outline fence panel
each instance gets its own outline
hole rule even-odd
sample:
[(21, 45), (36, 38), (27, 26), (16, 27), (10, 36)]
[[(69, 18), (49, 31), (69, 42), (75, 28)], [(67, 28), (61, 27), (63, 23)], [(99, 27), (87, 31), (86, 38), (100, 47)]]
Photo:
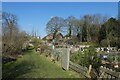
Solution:
[(101, 74), (99, 78), (109, 78), (107, 79), (111, 78), (115, 78), (115, 80), (120, 80), (120, 72), (116, 72), (111, 69), (101, 66), (100, 68), (100, 72)]
[(87, 75), (87, 73), (88, 69), (86, 67), (82, 67), (82, 66), (74, 63), (70, 61), (69, 64), (69, 68), (79, 73), (80, 73), (84, 76), (88, 78), (90, 77)]

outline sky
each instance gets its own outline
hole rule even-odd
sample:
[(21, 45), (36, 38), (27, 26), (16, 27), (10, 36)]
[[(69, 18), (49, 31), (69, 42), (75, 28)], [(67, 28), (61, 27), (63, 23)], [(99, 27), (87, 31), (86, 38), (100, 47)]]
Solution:
[(120, 0), (1, 0), (4, 2), (118, 2)]
[(46, 30), (45, 30), (47, 22), (49, 21), (51, 17), (56, 16), (63, 17), (64, 19), (68, 17), (69, 16), (74, 16), (79, 19), (81, 15), (82, 16), (88, 14), (97, 14), (106, 15), (112, 17), (117, 17), (118, 13), (118, 3), (116, 2), (3, 2), (2, 5), (2, 11), (14, 14), (18, 17), (18, 22), (20, 29), (25, 31), (29, 33), (32, 33), (33, 30), (37, 32), (40, 37), (42, 38), (47, 35)]

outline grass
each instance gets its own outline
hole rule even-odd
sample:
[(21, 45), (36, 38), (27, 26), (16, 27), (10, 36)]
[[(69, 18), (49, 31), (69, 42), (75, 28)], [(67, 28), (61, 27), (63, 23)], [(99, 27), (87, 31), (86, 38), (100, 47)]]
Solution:
[(50, 61), (50, 60), (43, 56), (41, 56), (35, 53), (35, 51), (29, 51), (24, 54), (22, 58), (18, 58), (16, 61), (7, 63), (3, 65), (3, 78), (80, 78), (80, 75), (76, 73), (71, 71), (67, 71), (63, 70), (60, 66), (56, 65), (57, 64)]

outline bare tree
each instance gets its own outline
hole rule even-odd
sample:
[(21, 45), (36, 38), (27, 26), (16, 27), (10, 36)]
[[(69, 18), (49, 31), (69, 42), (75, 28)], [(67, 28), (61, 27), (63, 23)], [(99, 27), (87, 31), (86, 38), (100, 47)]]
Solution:
[[(15, 15), (8, 13), (4, 12), (2, 16), (3, 20), (3, 27), (9, 28), (9, 37), (11, 41), (13, 37), (12, 36), (14, 35), (13, 32), (17, 31), (18, 28), (16, 27), (17, 25), (17, 17)], [(5, 34), (4, 33), (4, 35), (5, 35)], [(8, 35), (8, 34), (7, 33), (7, 35)]]
[(56, 17), (51, 18), (47, 24), (46, 27), (47, 32), (49, 33), (53, 33), (53, 39), (55, 39), (56, 35), (58, 32), (62, 32), (64, 30), (62, 29), (64, 26), (64, 19), (60, 17), (54, 16)]
[(92, 22), (92, 18), (91, 15), (86, 15), (82, 17), (82, 19), (84, 22), (83, 26), (83, 30), (84, 38), (83, 36), (84, 40), (85, 41), (89, 42), (91, 40), (90, 35), (89, 33)]
[(3, 42), (2, 43), (3, 53), (16, 54), (21, 53), (23, 43), (27, 40), (27, 38), (26, 40), (27, 36), (25, 32), (21, 32), (18, 27), (17, 20), (18, 22), (17, 16), (14, 15), (9, 13), (3, 12), (2, 17), (2, 25), (3, 23), (2, 27), (3, 35), (2, 33), (2, 38)]
[(78, 40), (82, 42), (82, 34), (83, 24), (83, 20), (82, 19), (78, 20), (80, 19), (76, 19), (74, 22), (74, 26), (75, 26), (73, 30), (74, 30), (74, 32), (76, 35), (78, 39)]
[(71, 16), (70, 16), (66, 19), (65, 20), (65, 24), (67, 28), (69, 38), (70, 36), (70, 39), (73, 33), (74, 25), (75, 27), (74, 23), (76, 19), (75, 17)]

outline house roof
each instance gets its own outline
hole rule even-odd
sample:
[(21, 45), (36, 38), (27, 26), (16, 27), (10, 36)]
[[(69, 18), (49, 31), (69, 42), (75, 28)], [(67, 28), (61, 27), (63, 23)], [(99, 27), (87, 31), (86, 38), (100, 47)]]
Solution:
[[(49, 39), (53, 39), (53, 33), (51, 33), (49, 34), (43, 38), (41, 39), (46, 40), (48, 38)], [(60, 33), (58, 33), (57, 36), (57, 38), (63, 38), (63, 35)]]

